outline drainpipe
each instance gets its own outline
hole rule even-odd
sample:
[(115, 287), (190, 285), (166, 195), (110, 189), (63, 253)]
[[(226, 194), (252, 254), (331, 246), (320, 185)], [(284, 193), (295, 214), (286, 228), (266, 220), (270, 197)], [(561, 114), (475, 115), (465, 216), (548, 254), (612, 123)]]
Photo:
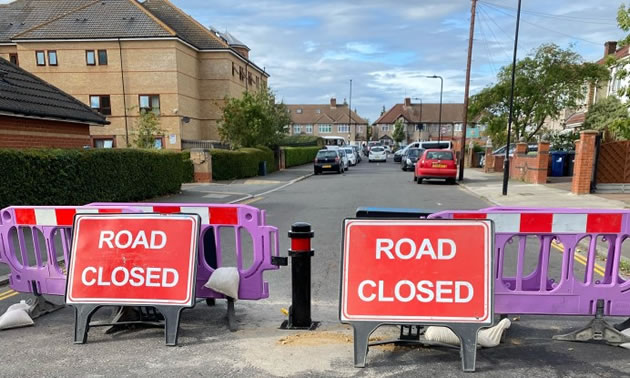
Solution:
[(119, 53), (121, 74), (122, 88), (123, 101), (124, 111), (125, 134), (126, 146), (128, 149), (129, 145), (129, 133), (128, 129), (127, 108), (126, 102), (125, 81), (124, 75), (123, 62), (121, 44), (121, 40), (122, 39), (118, 38)]

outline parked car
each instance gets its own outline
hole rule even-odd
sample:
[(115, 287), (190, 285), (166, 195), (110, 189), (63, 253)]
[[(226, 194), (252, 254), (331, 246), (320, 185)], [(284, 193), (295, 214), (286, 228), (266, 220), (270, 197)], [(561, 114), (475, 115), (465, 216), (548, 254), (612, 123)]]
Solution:
[(338, 150), (334, 149), (323, 149), (317, 152), (314, 162), (314, 174), (316, 175), (320, 174), (325, 171), (331, 171), (341, 174), (344, 170), (344, 164), (340, 154)]
[(370, 149), (368, 158), (369, 162), (376, 161), (381, 161), (386, 162), (387, 158), (387, 154), (385, 150), (382, 146), (375, 146)]
[(402, 161), (402, 157), (407, 150), (407, 147), (399, 149), (395, 152), (393, 158), (394, 162), (400, 162)]
[(347, 171), (349, 168), (349, 160), (344, 148), (338, 148), (337, 150), (340, 155), (343, 165), (344, 171)]
[(426, 149), (417, 163), (414, 174), (414, 180), (420, 185), (424, 179), (444, 179), (449, 183), (454, 184), (457, 173), (457, 166), (455, 158), (455, 155), (452, 150)]
[(401, 165), (401, 169), (404, 171), (410, 170), (414, 170), (417, 162), (424, 151), (423, 149), (412, 148), (407, 150), (404, 156), (403, 154)]
[(370, 150), (371, 152), (372, 147), (377, 146), (382, 146), (381, 142), (379, 141), (369, 141), (367, 146), (368, 152), (368, 154)]
[(358, 160), (354, 150), (352, 147), (345, 147), (344, 150), (345, 151), (348, 158), (349, 164), (350, 166), (354, 166), (356, 165)]
[(383, 147), (388, 154), (391, 153), (391, 147), (388, 145), (383, 145)]

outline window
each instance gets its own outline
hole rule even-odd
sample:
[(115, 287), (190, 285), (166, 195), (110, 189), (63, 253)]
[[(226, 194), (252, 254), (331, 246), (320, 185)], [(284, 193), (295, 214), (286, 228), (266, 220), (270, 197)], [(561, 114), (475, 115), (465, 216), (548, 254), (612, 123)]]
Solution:
[(259, 77), (257, 75), (256, 78), (256, 86), (259, 87), (260, 87), (259, 81)]
[(232, 62), (232, 76), (235, 76), (236, 71), (236, 67), (234, 62)]
[(345, 125), (341, 124), (343, 125), (338, 125), (337, 128), (339, 133), (346, 133), (350, 132), (350, 130), (349, 125)]
[(48, 58), (48, 62), (49, 66), (56, 66), (58, 65), (57, 58), (57, 52), (54, 50), (49, 50), (48, 52), (47, 50)]
[(363, 127), (361, 126), (356, 126), (356, 132), (358, 133), (362, 133), (363, 131)]
[(164, 145), (163, 141), (163, 137), (155, 137), (154, 140), (154, 148), (157, 149), (161, 149), (165, 148), (162, 146)]
[(114, 139), (112, 138), (97, 138), (93, 139), (93, 144), (94, 148), (113, 148), (114, 146)]
[(86, 50), (86, 64), (92, 66), (96, 64), (95, 50)]
[(19, 66), (19, 62), (17, 53), (12, 53), (10, 54), (9, 55), (9, 59), (12, 64)]
[(160, 112), (160, 102), (159, 95), (139, 95), (139, 106), (141, 110), (149, 111), (153, 111), (158, 116)]
[(90, 107), (104, 115), (111, 115), (111, 104), (109, 95), (91, 95), (90, 98)]
[(299, 125), (294, 125), (293, 130), (294, 135), (302, 133), (301, 132), (301, 126)]
[(316, 114), (320, 114), (321, 112), (321, 110), (320, 109), (316, 109), (315, 113), (316, 111)]
[(302, 112), (303, 112), (301, 108), (297, 108), (299, 109), (296, 109), (296, 113), (298, 114), (302, 114)]
[(310, 134), (314, 133), (313, 132), (313, 126), (311, 125), (306, 125), (305, 128), (305, 133)]
[(319, 125), (319, 133), (331, 133), (332, 131), (332, 126), (329, 124), (322, 124), (324, 125)]
[(381, 125), (381, 129), (384, 133), (385, 132), (389, 131), (389, 125)]
[(46, 65), (45, 52), (43, 51), (36, 51), (36, 60), (37, 66), (44, 66)]
[(108, 59), (107, 50), (98, 50), (98, 64), (101, 65), (107, 65), (108, 63)]
[(242, 82), (243, 81), (245, 76), (243, 71), (242, 67), (239, 67), (239, 78)]

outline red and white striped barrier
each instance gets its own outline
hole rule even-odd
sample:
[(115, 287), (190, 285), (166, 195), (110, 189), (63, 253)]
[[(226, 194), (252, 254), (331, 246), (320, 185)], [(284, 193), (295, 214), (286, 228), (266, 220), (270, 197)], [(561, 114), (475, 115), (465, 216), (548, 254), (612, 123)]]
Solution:
[(35, 225), (46, 226), (72, 226), (75, 214), (80, 213), (123, 213), (123, 208), (104, 207), (98, 208), (92, 208), (77, 206), (57, 206), (53, 207), (43, 206), (41, 207), (13, 207), (15, 216), (15, 225), (24, 226), (31, 226)]
[(212, 206), (199, 206), (197, 203), (189, 206), (183, 204), (173, 205), (163, 204), (165, 205), (150, 204), (150, 206), (140, 203), (111, 204), (103, 203), (92, 203), (87, 206), (132, 206), (146, 213), (161, 213), (165, 214), (172, 213), (185, 213), (198, 214), (201, 218), (202, 224), (209, 225), (239, 225), (238, 207), (234, 206), (220, 205), (213, 204)]
[(610, 212), (596, 213), (554, 213), (510, 212), (509, 211), (496, 213), (472, 212), (453, 212), (452, 219), (489, 219), (494, 221), (495, 225), (495, 231), (501, 233), (577, 233), (581, 234), (586, 233), (620, 233), (622, 229), (623, 214)]

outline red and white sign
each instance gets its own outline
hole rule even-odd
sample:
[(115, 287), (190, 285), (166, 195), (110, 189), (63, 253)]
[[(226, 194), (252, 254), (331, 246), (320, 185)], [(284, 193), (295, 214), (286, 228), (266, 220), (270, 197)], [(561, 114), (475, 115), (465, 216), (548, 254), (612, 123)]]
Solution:
[(458, 221), (432, 220), (369, 220), (357, 219), (345, 221), (344, 236), (341, 308), (340, 315), (342, 321), (406, 322), (415, 323), (490, 323), (492, 319), (492, 221), (482, 220)]
[(66, 295), (66, 304), (152, 304), (186, 306), (191, 307), (194, 303), (195, 265), (199, 227), (199, 217), (195, 215), (181, 214), (160, 215), (156, 214), (121, 214), (117, 215), (79, 214), (75, 219), (73, 239)]

